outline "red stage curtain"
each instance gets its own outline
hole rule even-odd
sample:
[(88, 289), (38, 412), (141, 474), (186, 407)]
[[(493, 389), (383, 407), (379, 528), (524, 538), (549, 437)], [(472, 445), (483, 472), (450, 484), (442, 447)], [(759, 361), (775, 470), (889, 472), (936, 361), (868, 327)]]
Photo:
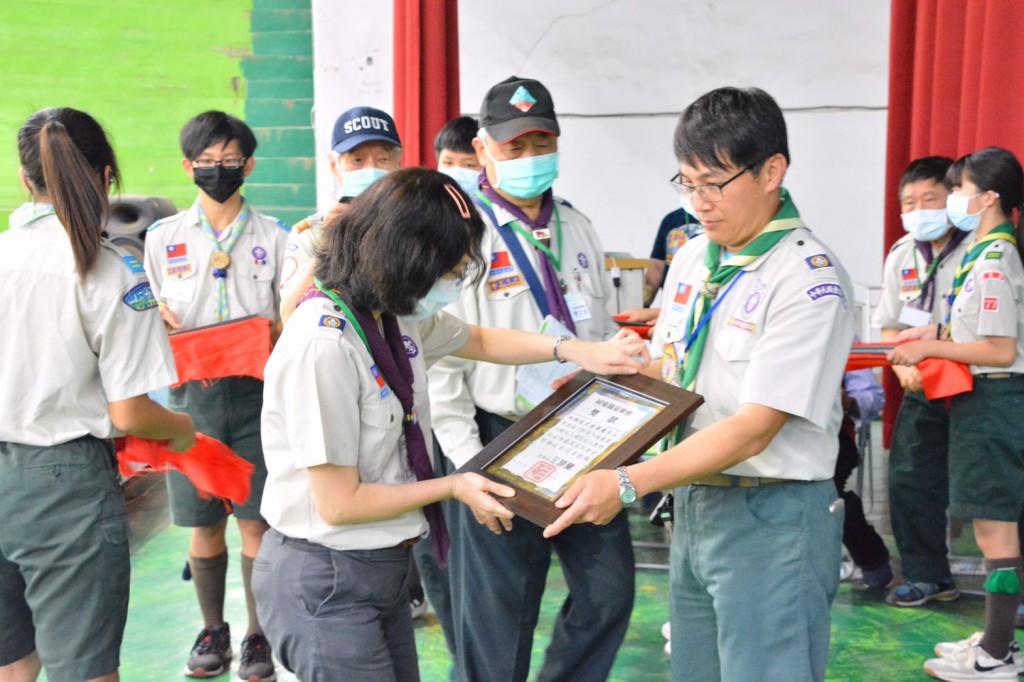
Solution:
[[(903, 234), (897, 192), (899, 179), (910, 160), (929, 155), (959, 156), (992, 145), (1008, 148), (1024, 160), (1024, 43), (1021, 39), (1021, 29), (1024, 25), (1024, 2), (1006, 0), (893, 0), (891, 7), (887, 159), (885, 185), (885, 250)], [(886, 409), (884, 421), (884, 445), (889, 447), (895, 415), (903, 395), (892, 371), (886, 370)]]
[(403, 166), (436, 166), (433, 145), (434, 136), (445, 123), (458, 116), (460, 111), (459, 90), (457, 0), (394, 0), (394, 116), (403, 144)]

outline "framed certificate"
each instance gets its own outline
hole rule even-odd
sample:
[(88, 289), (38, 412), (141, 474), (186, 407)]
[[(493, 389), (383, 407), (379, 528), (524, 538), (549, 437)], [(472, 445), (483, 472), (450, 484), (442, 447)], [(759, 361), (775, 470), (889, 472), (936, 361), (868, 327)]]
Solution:
[(545, 527), (562, 513), (553, 504), (580, 476), (594, 469), (612, 469), (633, 462), (702, 404), (702, 396), (641, 375), (598, 376), (581, 372), (499, 436), (459, 470), (475, 472), (516, 489), (516, 496), (500, 501), (517, 515)]

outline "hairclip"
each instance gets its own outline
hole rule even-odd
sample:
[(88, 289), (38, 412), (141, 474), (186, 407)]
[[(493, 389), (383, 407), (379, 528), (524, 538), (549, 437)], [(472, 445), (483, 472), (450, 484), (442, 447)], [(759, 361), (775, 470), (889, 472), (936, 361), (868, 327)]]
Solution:
[(471, 219), (471, 214), (468, 206), (464, 198), (457, 188), (450, 184), (445, 183), (444, 186), (445, 190), (451, 195), (459, 211), (462, 218), (467, 219)]

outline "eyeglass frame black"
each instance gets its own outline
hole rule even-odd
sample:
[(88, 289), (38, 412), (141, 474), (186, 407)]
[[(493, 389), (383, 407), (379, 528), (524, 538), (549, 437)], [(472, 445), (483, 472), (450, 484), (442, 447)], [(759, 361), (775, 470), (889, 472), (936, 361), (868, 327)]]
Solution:
[(238, 160), (238, 166), (234, 168), (226, 166), (224, 166), (225, 161), (232, 162), (236, 161), (231, 159), (211, 160), (204, 160), (203, 163), (208, 163), (213, 165), (202, 166), (198, 165), (200, 159), (190, 159), (190, 162), (194, 168), (214, 168), (219, 166), (227, 168), (230, 170), (236, 170), (245, 166), (250, 157), (243, 157)]
[(721, 183), (706, 183), (699, 185), (689, 185), (681, 182), (681, 171), (677, 173), (668, 181), (682, 193), (689, 197), (698, 194), (698, 190), (705, 187), (717, 187), (720, 197), (716, 199), (710, 199), (701, 195), (702, 200), (715, 203), (724, 199), (724, 188), (744, 174), (762, 163), (762, 161), (750, 165), (742, 169), (737, 173), (728, 179)]

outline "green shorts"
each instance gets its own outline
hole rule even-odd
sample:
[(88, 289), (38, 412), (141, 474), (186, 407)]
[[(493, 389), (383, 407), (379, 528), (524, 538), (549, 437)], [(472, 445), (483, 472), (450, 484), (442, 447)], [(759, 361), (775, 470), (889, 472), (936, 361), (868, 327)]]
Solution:
[(949, 513), (956, 518), (1018, 522), (1024, 507), (1024, 418), (1024, 376), (1010, 378), (988, 379), (975, 377), (973, 392), (953, 397), (950, 415), (950, 447), (949, 451), (950, 491)]
[(130, 585), (129, 532), (125, 504), (113, 460), (111, 442), (85, 437), (58, 446), (42, 447), (0, 442), (0, 577), (0, 666), (9, 665), (37, 649), (50, 682), (78, 682), (112, 673), (119, 667), (119, 653), (126, 620)]
[[(264, 383), (251, 377), (229, 377), (205, 384), (198, 381), (189, 382), (169, 391), (168, 408), (185, 412), (192, 417), (197, 431), (222, 441), (237, 454), (254, 465), (251, 495), (244, 505), (233, 504), (231, 510), (239, 519), (262, 520), (260, 508), (267, 472), (262, 449), (260, 426)], [(225, 518), (230, 511), (223, 501), (215, 498), (203, 499), (188, 478), (178, 472), (169, 472), (166, 477), (172, 523), (184, 527), (212, 527)]]

